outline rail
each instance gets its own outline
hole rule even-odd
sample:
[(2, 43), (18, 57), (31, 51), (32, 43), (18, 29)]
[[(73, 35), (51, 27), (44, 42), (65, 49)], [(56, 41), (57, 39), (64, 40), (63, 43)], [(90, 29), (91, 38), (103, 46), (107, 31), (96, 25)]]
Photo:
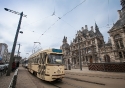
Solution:
[(15, 88), (17, 80), (18, 70), (17, 68), (14, 74), (12, 79), (11, 80), (10, 84), (8, 88)]

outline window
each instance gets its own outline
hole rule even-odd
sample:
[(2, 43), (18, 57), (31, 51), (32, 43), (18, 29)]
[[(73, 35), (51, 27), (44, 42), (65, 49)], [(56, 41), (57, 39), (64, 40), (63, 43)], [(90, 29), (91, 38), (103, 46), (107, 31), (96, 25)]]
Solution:
[(96, 41), (92, 40), (92, 44), (95, 44), (95, 42)]
[(124, 56), (124, 60), (125, 58), (125, 52), (123, 52)]
[(123, 41), (121, 40), (119, 41), (120, 43), (121, 48), (124, 48)]
[(89, 40), (88, 43), (89, 46), (91, 44)]
[(88, 61), (87, 55), (86, 57), (86, 61)]
[(88, 53), (92, 52), (91, 51), (90, 47), (89, 49), (88, 47)]
[(118, 34), (116, 35), (115, 35), (114, 39), (117, 39), (122, 37)]
[(117, 49), (121, 49), (120, 48), (118, 41), (115, 42), (116, 44)]
[(53, 64), (63, 64), (63, 62), (62, 55), (56, 54), (50, 54), (48, 57), (48, 63)]
[(119, 57), (122, 58), (122, 52), (119, 52)]

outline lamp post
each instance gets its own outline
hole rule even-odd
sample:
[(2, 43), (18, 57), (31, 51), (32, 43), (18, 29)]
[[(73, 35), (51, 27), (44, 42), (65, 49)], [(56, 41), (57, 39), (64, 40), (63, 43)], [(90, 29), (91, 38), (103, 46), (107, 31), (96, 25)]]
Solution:
[(27, 16), (23, 14), (23, 12), (20, 13), (6, 8), (4, 8), (5, 10), (16, 14), (20, 15), (20, 17), (17, 29), (14, 41), (11, 54), (10, 57), (9, 65), (8, 68), (6, 76), (10, 76), (11, 68), (12, 68), (12, 64), (14, 56), (15, 49), (17, 41), (19, 31), (21, 23), (22, 17), (22, 16), (26, 17)]

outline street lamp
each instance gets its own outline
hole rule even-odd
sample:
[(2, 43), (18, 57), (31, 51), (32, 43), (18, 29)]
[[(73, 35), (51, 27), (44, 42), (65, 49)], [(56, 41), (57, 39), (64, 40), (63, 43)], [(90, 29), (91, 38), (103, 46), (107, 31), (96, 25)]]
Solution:
[(10, 76), (11, 68), (12, 68), (12, 64), (14, 56), (15, 49), (17, 41), (19, 31), (21, 23), (22, 17), (22, 16), (25, 17), (28, 15), (24, 15), (22, 11), (21, 13), (5, 8), (4, 7), (5, 10), (11, 12), (15, 14), (20, 15), (20, 17), (17, 29), (14, 41), (11, 54), (8, 68), (6, 76)]

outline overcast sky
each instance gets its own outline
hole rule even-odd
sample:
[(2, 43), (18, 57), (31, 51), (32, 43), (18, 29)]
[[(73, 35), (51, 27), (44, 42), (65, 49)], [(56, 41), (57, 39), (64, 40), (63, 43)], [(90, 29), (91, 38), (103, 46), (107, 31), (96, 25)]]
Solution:
[[(17, 44), (21, 43), (20, 51), (23, 58), (29, 56), (26, 53), (32, 54), (33, 47), (35, 47), (35, 51), (36, 50), (40, 48), (44, 49), (51, 48), (59, 48), (62, 44), (63, 37), (65, 36), (69, 39), (68, 40), (69, 45), (70, 43), (73, 39), (75, 36), (76, 32), (86, 25), (88, 25), (88, 31), (92, 25), (95, 29), (95, 22), (96, 22), (99, 28), (99, 29), (104, 36), (105, 41), (107, 42), (108, 40), (109, 35), (107, 32), (112, 26), (112, 24), (116, 22), (119, 18), (117, 11), (121, 9), (120, 0), (0, 0), (0, 43), (7, 43), (9, 52), (11, 52), (14, 39), (19, 19), (20, 16), (16, 14), (9, 12), (8, 12), (3, 9), (6, 8), (19, 12), (23, 12), (26, 16), (27, 14), (27, 18), (23, 17), (22, 20), (21, 27), (20, 31), (23, 31), (23, 34), (19, 34)], [(18, 48), (18, 44), (16, 47), (15, 54), (17, 54)], [(42, 44), (40, 45), (37, 43), (34, 46), (34, 42), (39, 42)], [(55, 13), (55, 15), (51, 14)]]

